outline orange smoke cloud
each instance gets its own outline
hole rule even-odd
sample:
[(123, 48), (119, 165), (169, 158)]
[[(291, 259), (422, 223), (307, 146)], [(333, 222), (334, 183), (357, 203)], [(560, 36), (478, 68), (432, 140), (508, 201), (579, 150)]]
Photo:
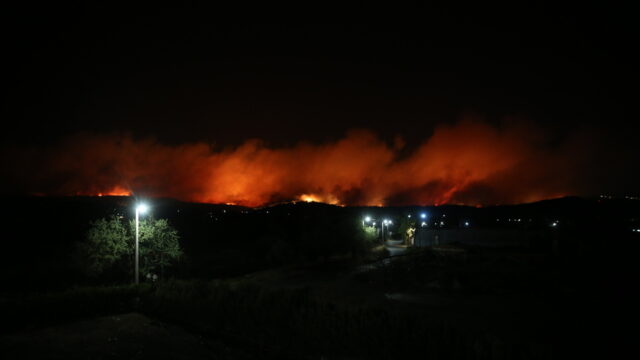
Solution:
[(523, 123), (510, 123), (495, 127), (484, 122), (467, 120), (451, 126), (442, 126), (413, 151), (403, 151), (404, 142), (398, 138), (391, 146), (367, 130), (350, 131), (342, 140), (320, 145), (304, 143), (284, 148), (271, 148), (256, 140), (250, 140), (239, 146), (217, 151), (202, 143), (169, 146), (150, 140), (135, 140), (129, 136), (76, 135), (49, 149), (14, 150), (7, 158), (12, 186), (23, 192), (64, 195), (87, 194), (133, 194), (168, 197), (189, 201), (257, 206), (277, 201), (293, 200), (314, 201), (350, 205), (389, 205), (463, 203), (471, 205), (531, 201), (576, 192), (575, 169), (571, 166), (573, 153), (561, 145), (551, 148), (545, 144), (540, 130)]

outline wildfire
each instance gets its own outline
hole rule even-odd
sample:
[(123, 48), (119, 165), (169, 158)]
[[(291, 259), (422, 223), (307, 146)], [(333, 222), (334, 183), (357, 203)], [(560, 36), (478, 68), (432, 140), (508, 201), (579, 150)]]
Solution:
[[(316, 145), (305, 143), (283, 148), (270, 148), (255, 140), (220, 151), (214, 151), (206, 144), (199, 143), (170, 146), (147, 140), (138, 140), (125, 136), (80, 135), (69, 138), (50, 151), (23, 151), (6, 174), (10, 185), (26, 193), (40, 193), (50, 195), (70, 195), (128, 196), (134, 193), (149, 196), (169, 197), (188, 201), (259, 206), (276, 202), (294, 200), (344, 205), (471, 204), (487, 204), (532, 201), (548, 198), (574, 190), (580, 172), (573, 167), (576, 149), (556, 150), (552, 153), (538, 148), (539, 130), (520, 124), (503, 125), (500, 129), (479, 121), (463, 121), (457, 124), (439, 127), (417, 147), (408, 149), (390, 145), (368, 131), (353, 131), (338, 141)], [(588, 156), (581, 148), (580, 156)]]
[(336, 197), (331, 195), (325, 196), (316, 195), (312, 194), (303, 194), (298, 197), (299, 201), (303, 201), (309, 203), (314, 202), (318, 202), (330, 204), (335, 205), (341, 205), (339, 201)]
[(105, 193), (100, 192), (96, 195), (100, 197), (105, 196), (131, 196), (132, 194), (131, 192), (119, 186), (115, 186), (113, 189)]
[(304, 195), (300, 195), (299, 199), (302, 201), (310, 203), (311, 202), (320, 202), (318, 198), (313, 195), (303, 194)]

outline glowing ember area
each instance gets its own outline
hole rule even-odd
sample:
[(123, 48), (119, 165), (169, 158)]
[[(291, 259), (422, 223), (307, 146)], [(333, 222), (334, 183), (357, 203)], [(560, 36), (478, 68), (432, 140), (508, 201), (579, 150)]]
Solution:
[(311, 194), (303, 194), (299, 196), (299, 200), (301, 201), (308, 202), (319, 202), (331, 204), (336, 205), (340, 205), (338, 199), (330, 195), (326, 196), (322, 196)]
[(105, 196), (129, 196), (133, 194), (129, 191), (119, 186), (115, 186), (111, 191), (104, 193), (100, 193), (96, 194), (100, 197)]
[(58, 195), (90, 194), (97, 195), (138, 195), (168, 197), (189, 201), (257, 206), (280, 201), (313, 201), (344, 205), (387, 205), (459, 203), (473, 205), (534, 201), (580, 191), (581, 167), (575, 158), (588, 159), (587, 147), (581, 141), (567, 140), (562, 144), (545, 145), (541, 131), (525, 123), (510, 123), (497, 127), (476, 121), (464, 121), (454, 125), (439, 127), (418, 147), (403, 149), (401, 140), (390, 145), (368, 131), (353, 131), (338, 141), (317, 145), (302, 143), (292, 147), (280, 148), (266, 147), (260, 140), (250, 140), (236, 147), (217, 151), (202, 143), (167, 146), (148, 139), (136, 140), (128, 136), (76, 135), (50, 149), (13, 149), (10, 158), (9, 184), (22, 193)]
[(301, 201), (308, 202), (320, 202), (318, 198), (313, 195), (302, 194), (299, 198)]

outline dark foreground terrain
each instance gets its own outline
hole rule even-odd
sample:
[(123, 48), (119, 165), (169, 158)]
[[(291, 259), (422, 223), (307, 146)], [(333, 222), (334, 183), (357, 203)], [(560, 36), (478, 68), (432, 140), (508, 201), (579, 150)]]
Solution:
[[(157, 282), (132, 286), (125, 280), (102, 279), (100, 283), (74, 274), (62, 251), (29, 250), (37, 245), (55, 250), (50, 241), (58, 241), (65, 250), (73, 239), (81, 239), (82, 233), (68, 224), (83, 223), (104, 213), (99, 206), (92, 212), (78, 210), (77, 204), (64, 206), (57, 212), (48, 202), (51, 216), (41, 228), (24, 228), (25, 218), (4, 223), (15, 231), (8, 237), (22, 241), (4, 253), (3, 290), (0, 295), (0, 354), (2, 358), (63, 359), (175, 359), (185, 358), (252, 359), (416, 359), (552, 359), (594, 356), (618, 358), (634, 348), (633, 311), (638, 301), (637, 235), (624, 226), (637, 224), (633, 210), (603, 211), (601, 223), (584, 230), (584, 222), (561, 229), (554, 235), (565, 245), (561, 253), (542, 246), (490, 248), (456, 244), (423, 248), (404, 249), (392, 240), (392, 258), (380, 243), (358, 256), (332, 244), (315, 255), (299, 245), (297, 254), (289, 249), (301, 227), (287, 225), (296, 217), (300, 223), (334, 210), (323, 206), (311, 208), (315, 217), (292, 206), (258, 210), (248, 216), (243, 208), (233, 215), (226, 215), (225, 208), (218, 208), (220, 218), (230, 216), (226, 225), (215, 221), (212, 207), (178, 204), (185, 215), (168, 216), (185, 238), (185, 252), (197, 266), (181, 263), (173, 273)], [(279, 252), (263, 244), (277, 240), (276, 234), (292, 235), (279, 243)], [(172, 206), (166, 205), (158, 209), (169, 214)], [(256, 235), (267, 225), (266, 237)], [(363, 210), (346, 209), (359, 216)], [(46, 264), (58, 265), (50, 273)], [(571, 224), (571, 218), (563, 218), (563, 224)], [(487, 211), (514, 211), (510, 208)], [(341, 216), (348, 212), (336, 209)]]
[(205, 343), (202, 338), (189, 333), (178, 327), (166, 324), (137, 313), (122, 314), (88, 319), (31, 330), (27, 330), (2, 337), (0, 343), (5, 352), (6, 358), (17, 359), (59, 358), (64, 359), (197, 359), (223, 358), (227, 355), (232, 355), (229, 348), (209, 342)]
[[(603, 289), (616, 290), (616, 286), (603, 286), (595, 276), (590, 286), (582, 287), (565, 274), (553, 271), (541, 276), (523, 272), (522, 263), (493, 265), (489, 270), (486, 261), (453, 258), (430, 251), (426, 254), (413, 254), (384, 265), (362, 267), (341, 261), (276, 269), (223, 280), (167, 281), (152, 285), (79, 288), (57, 293), (7, 298), (2, 301), (3, 334), (0, 338), (0, 349), (12, 358), (282, 358), (412, 358), (416, 356), (441, 359), (547, 359), (578, 355), (622, 355), (634, 341), (624, 329), (632, 323), (629, 313), (635, 295), (630, 293), (603, 293)], [(423, 287), (415, 286), (416, 277), (430, 277)], [(492, 262), (504, 262), (504, 255), (485, 256)], [(407, 279), (408, 264), (418, 274), (412, 279)], [(512, 281), (523, 281), (526, 285), (514, 285)], [(492, 271), (489, 277), (479, 268)], [(413, 268), (422, 262), (424, 269)], [(560, 275), (556, 282), (550, 278)]]

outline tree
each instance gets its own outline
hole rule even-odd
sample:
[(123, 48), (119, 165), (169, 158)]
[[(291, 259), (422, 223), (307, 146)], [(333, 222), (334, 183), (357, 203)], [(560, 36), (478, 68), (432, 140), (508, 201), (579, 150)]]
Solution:
[[(130, 274), (134, 272), (135, 238), (135, 221), (131, 220), (127, 224), (118, 217), (113, 216), (107, 219), (100, 219), (92, 223), (90, 228), (86, 235), (86, 240), (78, 245), (78, 261), (89, 277), (107, 276), (112, 278)], [(170, 226), (166, 219), (145, 219), (140, 222), (139, 244), (140, 256), (140, 272), (143, 276), (151, 273), (164, 275), (164, 270), (173, 263), (183, 254), (179, 244), (179, 236), (176, 230)]]
[[(163, 277), (165, 268), (169, 266), (183, 254), (179, 244), (179, 237), (177, 231), (169, 225), (166, 219), (148, 219), (140, 222), (140, 234), (139, 238), (140, 244), (140, 270), (141, 274), (158, 273)], [(131, 220), (129, 224), (129, 232), (135, 236), (135, 221)], [(135, 237), (131, 241), (130, 249), (134, 248)], [(135, 262), (133, 250), (131, 256), (131, 264)]]
[(399, 232), (402, 236), (403, 241), (407, 245), (412, 245), (415, 232), (416, 224), (415, 220), (411, 219), (407, 217), (401, 217), (400, 223), (398, 229)]

